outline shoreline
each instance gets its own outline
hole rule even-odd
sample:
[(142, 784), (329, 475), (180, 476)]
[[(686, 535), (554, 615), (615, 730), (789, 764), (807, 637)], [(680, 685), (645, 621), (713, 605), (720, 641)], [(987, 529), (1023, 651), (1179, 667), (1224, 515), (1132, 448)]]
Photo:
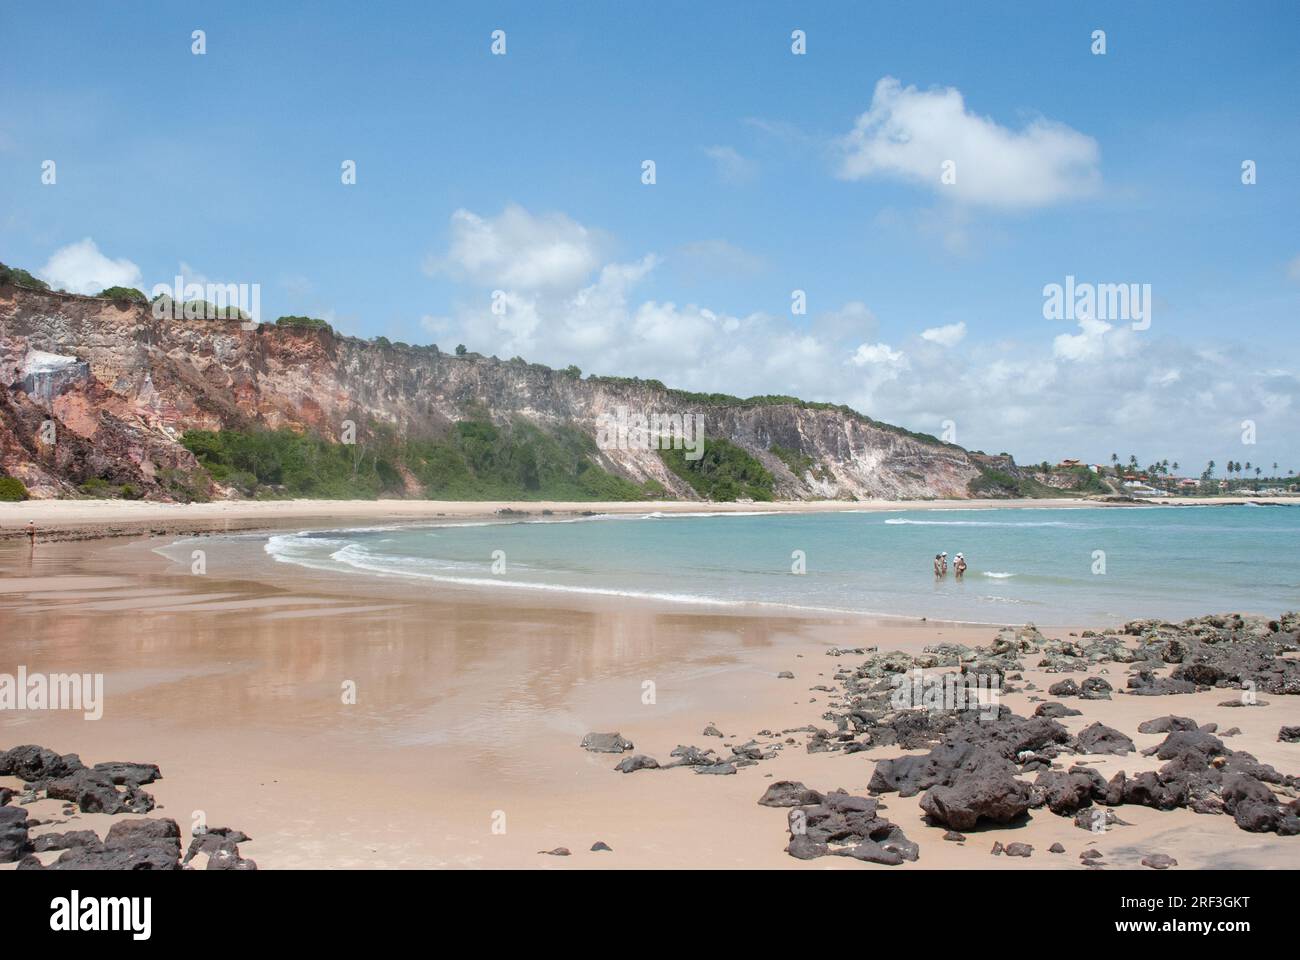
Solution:
[(694, 501), (551, 501), (315, 500), (219, 501), (185, 504), (114, 500), (36, 500), (0, 504), (0, 540), (21, 538), (27, 521), (35, 521), (41, 541), (86, 540), (146, 535), (178, 536), (282, 529), (293, 525), (336, 526), (352, 522), (408, 522), (439, 519), (468, 520), (508, 517), (525, 518), (582, 516), (596, 514), (795, 513), (1013, 509), (1081, 509), (1171, 506), (1300, 505), (1300, 498), (1187, 497), (1121, 502), (1069, 498), (1025, 499), (909, 500), (726, 502)]

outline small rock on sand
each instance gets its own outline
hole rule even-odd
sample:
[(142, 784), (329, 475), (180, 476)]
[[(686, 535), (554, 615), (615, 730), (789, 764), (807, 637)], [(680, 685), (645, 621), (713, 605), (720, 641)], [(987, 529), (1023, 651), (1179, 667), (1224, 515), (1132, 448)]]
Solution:
[(1157, 853), (1143, 858), (1141, 862), (1144, 866), (1159, 870), (1163, 870), (1173, 866), (1177, 866), (1177, 860), (1172, 857), (1165, 854)]

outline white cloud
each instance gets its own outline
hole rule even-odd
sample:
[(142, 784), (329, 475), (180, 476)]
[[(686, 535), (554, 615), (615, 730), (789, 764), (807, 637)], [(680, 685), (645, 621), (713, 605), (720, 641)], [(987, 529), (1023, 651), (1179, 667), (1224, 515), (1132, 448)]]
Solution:
[(456, 210), (451, 217), (451, 245), (445, 257), (430, 259), (426, 264), (427, 273), (443, 271), (480, 285), (525, 291), (571, 288), (591, 274), (599, 264), (599, 236), (561, 214), (535, 216), (519, 206), (511, 205), (495, 218), (485, 218), (463, 209)]
[(879, 366), (888, 368), (901, 369), (907, 365), (907, 359), (903, 352), (895, 350), (884, 343), (868, 344), (864, 343), (859, 346), (851, 358), (851, 362), (858, 366)]
[(52, 287), (64, 289), (74, 293), (93, 295), (108, 287), (121, 286), (141, 288), (143, 282), (139, 266), (127, 259), (114, 260), (102, 254), (91, 237), (63, 247), (56, 251), (39, 273)]
[(1091, 361), (1100, 359), (1104, 353), (1104, 338), (1106, 333), (1113, 329), (1111, 324), (1100, 320), (1082, 318), (1077, 322), (1082, 332), (1076, 335), (1066, 334), (1058, 335), (1053, 342), (1053, 355), (1058, 358), (1070, 361)]
[[(877, 82), (870, 108), (857, 119), (854, 129), (839, 142), (842, 152), (839, 175), (850, 180), (884, 176), (930, 186), (937, 192), (964, 203), (997, 208), (1016, 209), (1045, 206), (1093, 192), (1100, 183), (1099, 150), (1095, 140), (1064, 125), (1038, 118), (1017, 132), (967, 110), (961, 92), (953, 88), (922, 91), (913, 86), (903, 87), (897, 79), (886, 77)], [(946, 185), (941, 179), (946, 161), (955, 163), (955, 182)]]
[(757, 177), (757, 166), (755, 162), (741, 155), (733, 147), (725, 145), (717, 145), (706, 148), (704, 152), (715, 162), (719, 178), (724, 182), (735, 186), (753, 182)]
[(966, 332), (966, 326), (963, 320), (962, 322), (926, 329), (921, 334), (922, 339), (932, 342), (944, 347), (952, 347), (964, 339)]

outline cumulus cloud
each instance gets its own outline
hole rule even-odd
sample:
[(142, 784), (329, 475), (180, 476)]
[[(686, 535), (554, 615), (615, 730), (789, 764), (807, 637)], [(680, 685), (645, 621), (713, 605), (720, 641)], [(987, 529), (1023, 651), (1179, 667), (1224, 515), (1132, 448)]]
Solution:
[[(1037, 118), (1020, 130), (1013, 130), (967, 110), (961, 91), (951, 88), (923, 91), (902, 84), (891, 76), (877, 82), (870, 108), (858, 117), (853, 130), (840, 140), (841, 155), (838, 173), (843, 179), (856, 180), (882, 176), (925, 185), (960, 202), (993, 208), (1020, 209), (1046, 206), (1093, 192), (1100, 182), (1098, 145), (1094, 139), (1059, 123)], [(944, 183), (941, 179), (947, 162), (952, 162), (953, 183)]]
[(962, 322), (926, 329), (921, 334), (922, 339), (932, 342), (944, 347), (952, 347), (964, 339), (966, 332), (966, 326), (963, 320)]
[(1083, 361), (1100, 359), (1104, 351), (1104, 335), (1113, 329), (1111, 324), (1100, 320), (1084, 318), (1077, 321), (1082, 332), (1078, 334), (1060, 334), (1053, 340), (1053, 354), (1058, 358), (1070, 361)]
[(53, 287), (80, 294), (93, 295), (108, 287), (121, 286), (141, 288), (143, 282), (139, 266), (127, 259), (112, 259), (101, 253), (92, 238), (86, 238), (57, 250), (39, 272), (41, 277)]
[(601, 241), (597, 234), (561, 214), (535, 215), (516, 205), (511, 205), (495, 218), (486, 218), (461, 208), (453, 213), (450, 226), (451, 240), (447, 255), (426, 261), (426, 272), (445, 272), (476, 284), (528, 291), (569, 288), (591, 274), (599, 263)]

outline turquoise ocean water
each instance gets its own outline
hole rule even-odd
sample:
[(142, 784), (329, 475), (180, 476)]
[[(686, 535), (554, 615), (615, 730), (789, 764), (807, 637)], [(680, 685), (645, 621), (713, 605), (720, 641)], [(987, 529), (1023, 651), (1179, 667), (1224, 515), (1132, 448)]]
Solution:
[[(806, 514), (655, 514), (318, 531), (271, 536), (265, 548), (276, 560), (359, 575), (405, 578), (416, 584), (456, 583), (500, 590), (573, 592), (721, 605), (760, 603), (784, 608), (887, 614), (994, 623), (1103, 624), (1135, 617), (1179, 618), (1228, 610), (1274, 614), (1300, 607), (1300, 506), (1217, 506), (1056, 509), (941, 510)], [(965, 553), (970, 566), (964, 581), (934, 579), (931, 559), (940, 550)], [(795, 575), (796, 551), (802, 551), (806, 573)]]

